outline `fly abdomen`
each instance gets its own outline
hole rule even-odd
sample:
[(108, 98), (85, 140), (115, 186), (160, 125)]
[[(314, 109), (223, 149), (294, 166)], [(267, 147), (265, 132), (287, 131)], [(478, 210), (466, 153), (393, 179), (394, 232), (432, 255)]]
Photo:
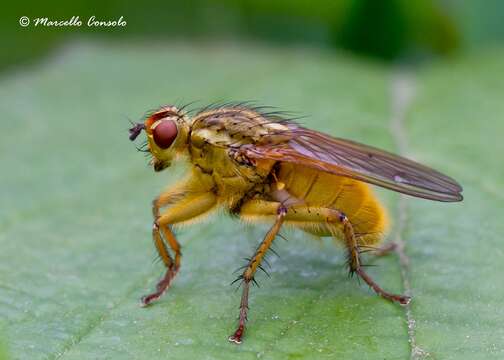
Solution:
[[(279, 181), (283, 182), (288, 193), (304, 202), (307, 206), (316, 207), (331, 208), (343, 212), (354, 225), (354, 229), (359, 236), (359, 242), (368, 244), (377, 242), (387, 230), (388, 224), (388, 218), (385, 210), (377, 199), (369, 185), (352, 179), (322, 172), (296, 164), (282, 163), (278, 173)], [(328, 230), (324, 233), (317, 232), (317, 235), (330, 236), (330, 231)]]

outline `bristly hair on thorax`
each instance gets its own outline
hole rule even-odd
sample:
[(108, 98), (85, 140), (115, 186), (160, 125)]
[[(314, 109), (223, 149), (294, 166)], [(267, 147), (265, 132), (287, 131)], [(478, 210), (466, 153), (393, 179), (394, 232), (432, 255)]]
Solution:
[(307, 116), (300, 116), (294, 112), (279, 110), (277, 107), (268, 105), (259, 105), (257, 100), (247, 100), (245, 101), (216, 101), (202, 107), (188, 108), (195, 103), (193, 102), (182, 105), (180, 109), (186, 109), (186, 113), (195, 117), (203, 113), (210, 111), (217, 111), (227, 109), (231, 111), (235, 111), (239, 110), (256, 112), (260, 116), (272, 122), (288, 122), (299, 125), (298, 120), (305, 118)]

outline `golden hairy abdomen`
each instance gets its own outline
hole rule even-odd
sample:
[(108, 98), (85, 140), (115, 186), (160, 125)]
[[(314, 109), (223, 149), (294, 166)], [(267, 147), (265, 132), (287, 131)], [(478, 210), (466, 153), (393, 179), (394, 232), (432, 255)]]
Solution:
[[(291, 163), (282, 163), (278, 174), (279, 180), (284, 183), (287, 191), (296, 198), (303, 200), (309, 207), (323, 207), (335, 209), (345, 213), (352, 224), (360, 244), (371, 244), (379, 242), (388, 229), (388, 217), (387, 213), (369, 186), (365, 183), (348, 178), (334, 175)], [(313, 234), (320, 236), (330, 236), (331, 232), (328, 227), (323, 224), (318, 224), (299, 222), (291, 223), (291, 224)]]

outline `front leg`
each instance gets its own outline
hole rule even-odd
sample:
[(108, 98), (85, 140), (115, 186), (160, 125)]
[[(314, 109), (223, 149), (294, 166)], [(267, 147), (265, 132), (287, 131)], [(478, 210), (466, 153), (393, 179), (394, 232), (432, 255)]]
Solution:
[(188, 184), (185, 182), (181, 182), (160, 194), (152, 203), (152, 211), (154, 221), (152, 231), (153, 242), (157, 251), (167, 270), (163, 278), (158, 283), (156, 287), (157, 291), (148, 295), (142, 297), (141, 301), (143, 306), (147, 306), (153, 301), (160, 297), (168, 288), (179, 269), (181, 255), (180, 246), (172, 232), (169, 228), (164, 235), (169, 245), (175, 254), (175, 261), (171, 256), (165, 241), (163, 238), (157, 221), (160, 216), (160, 209), (174, 203), (179, 199), (183, 198), (188, 191)]
[[(170, 226), (185, 222), (203, 216), (211, 211), (216, 206), (217, 202), (216, 196), (212, 192), (196, 193), (180, 193), (172, 192), (173, 196), (162, 195), (154, 201), (154, 205), (153, 210), (155, 219), (153, 226), (153, 239), (157, 250), (167, 269), (165, 275), (158, 283), (155, 292), (141, 298), (142, 305), (145, 306), (160, 298), (169, 287), (173, 279), (179, 270), (181, 257), (180, 246)], [(169, 203), (173, 205), (159, 215), (159, 208)], [(164, 241), (163, 236), (175, 255), (175, 259), (172, 258)]]

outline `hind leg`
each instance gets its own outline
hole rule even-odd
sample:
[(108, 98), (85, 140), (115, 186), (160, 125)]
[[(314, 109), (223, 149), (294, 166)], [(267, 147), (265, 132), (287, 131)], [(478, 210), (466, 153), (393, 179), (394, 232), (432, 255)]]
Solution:
[(389, 241), (384, 245), (380, 247), (373, 249), (372, 254), (373, 255), (377, 257), (386, 256), (393, 252), (395, 252), (398, 248), (398, 244), (394, 241)]
[(356, 273), (379, 295), (388, 300), (405, 305), (410, 302), (410, 297), (403, 295), (392, 294), (382, 289), (364, 270), (361, 264), (360, 255), (359, 257), (360, 252), (358, 243), (354, 233), (353, 226), (345, 214), (336, 210), (332, 210), (336, 212), (337, 218), (342, 226), (342, 230), (344, 235), (349, 256), (349, 265), (351, 273)]

